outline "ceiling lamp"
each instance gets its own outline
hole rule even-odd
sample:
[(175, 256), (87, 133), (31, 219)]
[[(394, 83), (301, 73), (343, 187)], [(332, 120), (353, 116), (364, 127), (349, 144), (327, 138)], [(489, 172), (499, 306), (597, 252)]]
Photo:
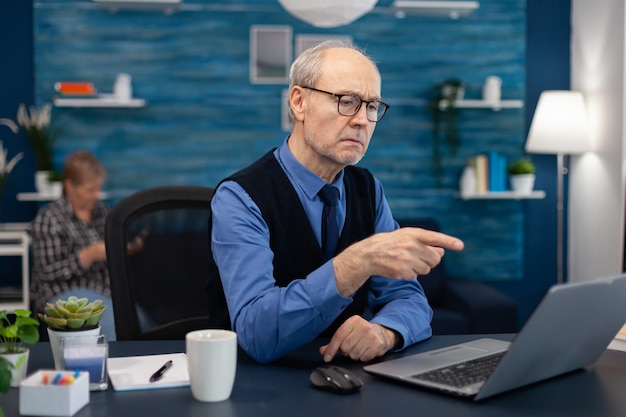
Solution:
[(376, 4), (378, 0), (361, 0), (357, 1), (351, 0), (278, 0), (282, 7), (286, 9), (292, 15), (316, 27), (327, 28), (342, 26), (349, 24), (372, 10)]

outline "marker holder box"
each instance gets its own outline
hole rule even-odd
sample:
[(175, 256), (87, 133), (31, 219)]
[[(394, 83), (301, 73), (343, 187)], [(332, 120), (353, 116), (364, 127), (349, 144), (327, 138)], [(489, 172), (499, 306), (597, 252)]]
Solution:
[[(21, 415), (46, 416), (72, 416), (89, 402), (89, 376), (87, 372), (80, 372), (78, 376), (73, 372), (67, 372), (52, 370), (39, 370), (20, 383), (20, 396), (19, 406)], [(53, 379), (59, 374), (63, 377), (74, 377), (73, 382), (63, 385), (53, 383)]]

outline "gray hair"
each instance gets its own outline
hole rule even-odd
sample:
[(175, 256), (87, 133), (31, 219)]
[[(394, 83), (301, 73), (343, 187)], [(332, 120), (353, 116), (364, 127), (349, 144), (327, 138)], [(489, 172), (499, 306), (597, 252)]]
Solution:
[[(304, 86), (315, 86), (322, 74), (320, 69), (324, 52), (329, 49), (334, 48), (347, 48), (355, 50), (364, 55), (376, 67), (376, 62), (361, 49), (355, 45), (341, 40), (333, 39), (318, 44), (302, 52), (291, 65), (289, 76), (289, 93), (295, 85)], [(289, 102), (288, 103), (288, 117), (291, 124), (295, 123), (295, 116)]]

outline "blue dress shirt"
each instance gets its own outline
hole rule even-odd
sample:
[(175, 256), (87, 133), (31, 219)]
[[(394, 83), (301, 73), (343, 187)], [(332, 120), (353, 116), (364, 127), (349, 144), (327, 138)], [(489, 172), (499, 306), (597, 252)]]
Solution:
[[(212, 252), (219, 269), (231, 319), (232, 328), (238, 335), (238, 342), (251, 357), (262, 363), (277, 359), (316, 338), (341, 312), (351, 301), (351, 297), (345, 297), (338, 293), (331, 259), (306, 276), (296, 278), (287, 287), (277, 287), (273, 275), (273, 255), (269, 243), (269, 230), (258, 207), (240, 185), (233, 181), (226, 181), (218, 187), (212, 201), (213, 220), (212, 237)], [(405, 346), (432, 336), (430, 325), (432, 311), (417, 280), (398, 280), (374, 276), (370, 281), (368, 305), (372, 317), (366, 317), (372, 321), (401, 333)], [(286, 141), (273, 153), (296, 190), (317, 238), (321, 243), (321, 218), (324, 203), (317, 194), (326, 183), (297, 161), (290, 151)], [(400, 227), (393, 218), (380, 182), (376, 180), (376, 209), (375, 232), (388, 232)], [(341, 230), (345, 221), (346, 201), (342, 171), (333, 183), (339, 190), (338, 224)]]

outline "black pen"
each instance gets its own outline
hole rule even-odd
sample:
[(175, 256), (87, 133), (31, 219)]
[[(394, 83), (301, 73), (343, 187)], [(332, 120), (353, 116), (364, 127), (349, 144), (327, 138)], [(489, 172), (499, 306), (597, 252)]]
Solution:
[(153, 374), (152, 374), (150, 378), (150, 382), (155, 382), (161, 379), (165, 372), (172, 366), (172, 362), (173, 361), (169, 360), (159, 369)]

